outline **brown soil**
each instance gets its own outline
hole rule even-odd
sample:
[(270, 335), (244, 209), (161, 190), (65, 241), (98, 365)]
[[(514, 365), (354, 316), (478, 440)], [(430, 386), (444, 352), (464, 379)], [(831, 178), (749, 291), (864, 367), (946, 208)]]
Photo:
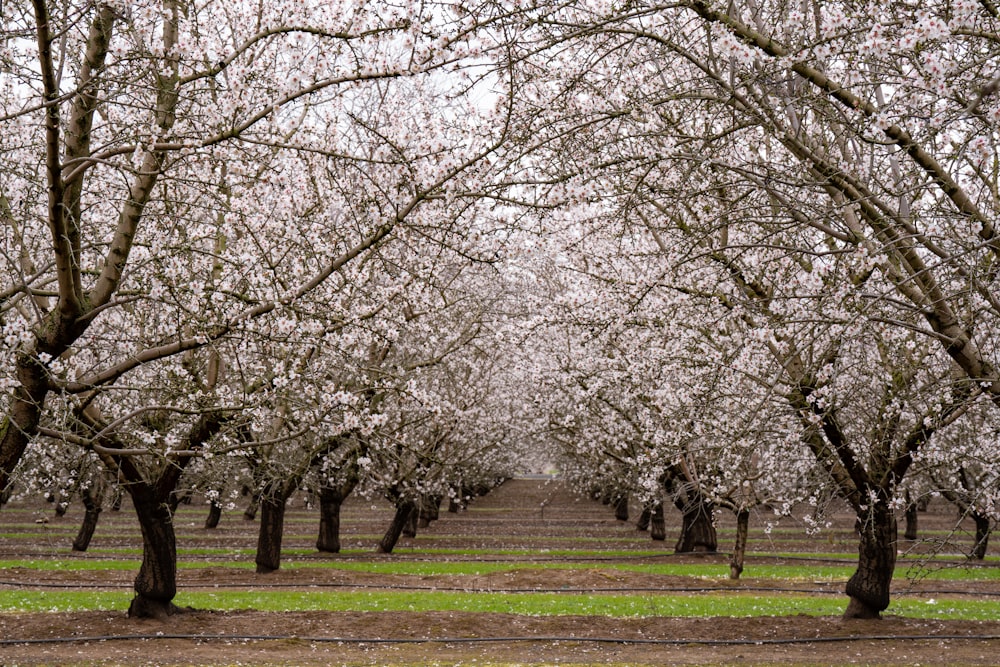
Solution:
[[(544, 617), (478, 613), (188, 612), (162, 621), (129, 619), (121, 612), (0, 614), (0, 639), (28, 641), (0, 646), (0, 664), (208, 665), (620, 664), (774, 664), (997, 665), (1000, 652), (1000, 622), (927, 621), (888, 616), (880, 621), (844, 621), (838, 618), (805, 616), (743, 619)], [(550, 550), (567, 548), (662, 549), (654, 558), (675, 561), (670, 543), (653, 543), (631, 525), (613, 521), (609, 508), (568, 494), (558, 484), (516, 479), (475, 503), (468, 513), (445, 515), (415, 539), (402, 542), (394, 555), (298, 556), (297, 561), (321, 558), (404, 560), (429, 557), (413, 548), (462, 544), (473, 547), (528, 546), (533, 559), (558, 558)], [(182, 569), (178, 578), (182, 590), (231, 585), (288, 589), (328, 587), (331, 595), (348, 588), (408, 587), (473, 590), (615, 590), (684, 589), (693, 593), (703, 585), (751, 590), (789, 584), (751, 578), (753, 562), (749, 562), (744, 581), (658, 576), (585, 567), (569, 570), (518, 570), (479, 576), (394, 576), (316, 568), (288, 569), (260, 576), (251, 570), (214, 567)], [(46, 572), (0, 569), (0, 586), (31, 590), (46, 585), (96, 586), (121, 589), (129, 586), (134, 572)], [(26, 514), (3, 509), (0, 524), (17, 521), (23, 530), (44, 530), (52, 539), (0, 542), (0, 558), (45, 554), (71, 557), (62, 540), (73, 533), (78, 515), (25, 528)], [(197, 529), (201, 507), (178, 513), (179, 547), (202, 545), (244, 547), (254, 543), (254, 530), (233, 513), (216, 532)], [(345, 511), (345, 547), (371, 546), (390, 509), (358, 500)], [(104, 514), (93, 548), (136, 544), (128, 512)], [(291, 521), (285, 547), (308, 547), (316, 513), (298, 509), (302, 522)], [(947, 584), (953, 598), (1000, 593), (986, 584)], [(848, 551), (852, 537), (846, 528), (828, 532), (822, 549)], [(942, 583), (919, 581), (902, 584), (896, 595), (917, 594)], [(803, 582), (817, 594), (842, 589), (842, 582)], [(725, 570), (724, 555), (684, 557), (717, 563)], [(759, 536), (777, 550), (795, 546)], [(48, 508), (35, 508), (32, 517)]]

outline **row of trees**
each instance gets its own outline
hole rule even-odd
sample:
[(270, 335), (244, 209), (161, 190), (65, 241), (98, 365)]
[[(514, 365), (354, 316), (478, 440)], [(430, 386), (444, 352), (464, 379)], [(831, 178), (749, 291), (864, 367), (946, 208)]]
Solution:
[[(891, 3), (878, 12), (848, 2), (612, 3), (247, 3), (225, 10), (177, 0), (119, 3), (3, 5), (0, 192), (6, 278), (2, 301), (4, 418), (0, 436), (0, 489), (31, 489), (85, 455), (131, 494), (146, 546), (133, 614), (169, 613), (176, 559), (168, 512), (176, 492), (195, 487), (221, 500), (245, 484), (261, 497), (261, 528), (279, 548), (258, 550), (259, 570), (277, 568), (284, 501), (306, 479), (334, 505), (359, 482), (396, 502), (402, 520), (419, 501), (556, 457), (572, 478), (639, 497), (653, 509), (673, 501), (685, 514), (679, 548), (714, 548), (710, 517), (717, 506), (734, 510), (743, 529), (752, 508), (809, 506), (812, 521), (830, 497), (844, 498), (859, 517), (859, 569), (848, 585), (848, 616), (875, 617), (887, 606), (896, 553), (896, 512), (929, 492), (941, 493), (988, 526), (996, 515), (997, 304), (997, 11), (990, 2)], [(732, 570), (743, 569), (738, 542)]]

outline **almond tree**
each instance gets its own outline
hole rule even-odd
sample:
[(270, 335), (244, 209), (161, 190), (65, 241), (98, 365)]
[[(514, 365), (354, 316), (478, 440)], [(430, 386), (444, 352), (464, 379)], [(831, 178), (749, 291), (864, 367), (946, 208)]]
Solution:
[[(0, 431), (0, 488), (5, 488), (24, 452), (38, 432), (95, 449), (109, 467), (126, 475), (144, 534), (144, 562), (136, 583), (135, 613), (157, 615), (173, 612), (175, 554), (167, 501), (192, 453), (208, 444), (243, 405), (243, 391), (222, 372), (237, 373), (241, 338), (292, 322), (299, 303), (343, 268), (417, 217), (421, 204), (444, 193), (446, 183), (490, 152), (503, 135), (491, 122), (460, 132), (456, 118), (473, 119), (463, 96), (471, 87), (460, 66), (476, 49), (477, 20), (419, 5), (299, 3), (199, 7), (170, 0), (161, 2), (69, 4), (57, 11), (40, 0), (29, 5), (4, 3), (5, 35), (0, 196), (7, 246), (3, 309), (5, 414)], [(433, 99), (433, 104), (412, 106), (413, 122), (401, 123), (381, 104), (396, 99)], [(156, 405), (180, 388), (190, 375), (201, 388), (196, 396)], [(142, 416), (170, 414), (169, 433), (150, 423), (126, 433)], [(152, 389), (153, 404), (133, 399), (141, 388)], [(448, 100), (463, 112), (432, 114)], [(51, 427), (41, 425), (48, 407), (54, 419)], [(447, 67), (446, 77), (426, 76)]]
[[(941, 3), (919, 8), (890, 2), (886, 19), (837, 4), (731, 3), (726, 10), (694, 1), (665, 7), (629, 5), (619, 11), (600, 3), (562, 6), (539, 18), (534, 47), (544, 56), (523, 68), (522, 83), (537, 103), (521, 115), (553, 156), (552, 167), (536, 184), (578, 183), (632, 226), (614, 233), (617, 245), (631, 247), (637, 234), (648, 233), (670, 264), (686, 272), (666, 286), (731, 309), (724, 328), (740, 334), (728, 344), (767, 352), (745, 371), (771, 384), (800, 423), (802, 439), (858, 514), (861, 536), (858, 571), (848, 585), (848, 616), (876, 616), (888, 603), (888, 587), (894, 565), (897, 487), (932, 434), (960, 418), (977, 391), (996, 396), (993, 336), (996, 330), (993, 214), (996, 173), (988, 149), (995, 137), (986, 120), (994, 103), (995, 45), (988, 35), (995, 18), (987, 5)], [(552, 61), (586, 63), (571, 77), (556, 76)], [(965, 379), (953, 378), (947, 356), (963, 370)], [(960, 65), (959, 53), (975, 54)]]

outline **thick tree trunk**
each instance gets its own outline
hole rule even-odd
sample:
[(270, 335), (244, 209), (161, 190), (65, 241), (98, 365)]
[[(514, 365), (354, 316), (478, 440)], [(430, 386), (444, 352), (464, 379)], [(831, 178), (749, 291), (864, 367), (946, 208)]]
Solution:
[(143, 540), (143, 560), (134, 584), (135, 596), (130, 605), (127, 615), (138, 618), (163, 618), (180, 611), (172, 602), (176, 594), (176, 542), (172, 518), (167, 504), (157, 499), (152, 490), (144, 485), (129, 486), (133, 503), (140, 526)]
[(340, 529), (340, 513), (343, 502), (356, 485), (348, 483), (338, 487), (324, 486), (320, 488), (320, 521), (319, 532), (316, 546), (318, 551), (332, 553), (339, 553), (341, 548), (339, 533)]
[(970, 557), (977, 560), (984, 560), (987, 553), (989, 540), (991, 532), (991, 522), (989, 518), (973, 510), (972, 515), (976, 528), (976, 533), (975, 542)]
[(629, 497), (627, 493), (615, 496), (614, 502), (614, 511), (616, 520), (620, 521), (627, 522), (629, 518)]
[(657, 541), (664, 541), (666, 537), (664, 511), (662, 503), (657, 502), (652, 509), (650, 523), (650, 535), (652, 540)]
[(204, 526), (205, 529), (213, 529), (217, 528), (221, 518), (222, 506), (218, 501), (212, 500), (210, 503), (209, 513), (206, 519)]
[(399, 500), (396, 506), (397, 508), (393, 518), (384, 536), (379, 542), (377, 546), (377, 552), (388, 554), (392, 552), (402, 533), (405, 525), (410, 517), (416, 510), (415, 504), (411, 501)]
[(686, 502), (679, 498), (675, 503), (682, 513), (682, 524), (681, 533), (675, 546), (675, 553), (710, 552), (714, 553), (718, 548), (717, 534), (713, 519), (713, 504), (704, 500), (700, 494), (694, 494), (693, 498)]
[(277, 490), (272, 493), (265, 493), (260, 502), (260, 522), (255, 563), (257, 573), (264, 574), (277, 570), (280, 566), (281, 547), (283, 534), (283, 523), (288, 495)]
[(890, 599), (890, 586), (894, 571), (897, 552), (897, 523), (892, 510), (884, 499), (873, 504), (868, 513), (856, 521), (859, 535), (859, 553), (858, 568), (845, 587), (850, 600), (843, 616), (848, 619), (854, 618), (869, 619), (880, 618), (880, 613), (888, 607)]
[(99, 516), (102, 510), (104, 488), (100, 485), (97, 489), (90, 487), (81, 489), (81, 497), (85, 512), (83, 520), (77, 535), (72, 544), (72, 550), (83, 552), (87, 550), (97, 527)]
[(734, 546), (730, 561), (730, 579), (739, 579), (742, 573), (744, 566), (750, 511), (747, 509), (741, 509), (736, 512), (737, 528)]

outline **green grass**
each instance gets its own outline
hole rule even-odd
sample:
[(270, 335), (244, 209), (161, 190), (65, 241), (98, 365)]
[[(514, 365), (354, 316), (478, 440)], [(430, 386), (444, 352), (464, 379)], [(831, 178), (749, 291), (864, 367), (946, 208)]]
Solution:
[[(611, 562), (582, 563), (536, 562), (417, 561), (382, 559), (368, 561), (324, 560), (318, 559), (298, 560), (286, 557), (281, 564), (283, 569), (339, 570), (357, 572), (418, 576), (453, 575), (481, 575), (518, 570), (591, 570), (628, 571), (654, 575), (690, 577), (700, 580), (728, 580), (729, 565), (723, 562), (705, 563), (664, 563), (626, 564)], [(842, 581), (850, 577), (856, 567), (846, 561), (844, 565), (816, 564), (749, 564), (744, 572), (745, 579), (783, 580), (791, 582)], [(66, 558), (62, 559), (30, 559), (0, 560), (0, 575), (5, 570), (15, 568), (34, 570), (95, 571), (139, 570), (140, 559), (110, 559)], [(900, 581), (918, 573), (921, 578), (944, 581), (1000, 581), (1000, 568), (985, 568), (936, 565), (932, 564), (915, 569), (903, 566), (897, 567), (895, 578)], [(185, 562), (182, 553), (177, 566), (180, 570), (212, 567), (243, 569), (253, 568), (254, 564), (247, 553), (243, 560), (220, 560)]]
[[(428, 592), (349, 592), (245, 590), (218, 592), (184, 592), (174, 600), (178, 605), (217, 610), (310, 611), (374, 612), (378, 611), (507, 613), (534, 616), (571, 615), (616, 617), (741, 617), (806, 615), (815, 616), (839, 615), (845, 606), (844, 599), (788, 594), (705, 593), (696, 595), (589, 595), (535, 593), (527, 594)], [(22, 612), (113, 611), (127, 608), (132, 592), (54, 591), (0, 591), (0, 613)], [(910, 618), (972, 620), (993, 620), (1000, 614), (1000, 600), (949, 600), (903, 599), (894, 601), (886, 613)]]

